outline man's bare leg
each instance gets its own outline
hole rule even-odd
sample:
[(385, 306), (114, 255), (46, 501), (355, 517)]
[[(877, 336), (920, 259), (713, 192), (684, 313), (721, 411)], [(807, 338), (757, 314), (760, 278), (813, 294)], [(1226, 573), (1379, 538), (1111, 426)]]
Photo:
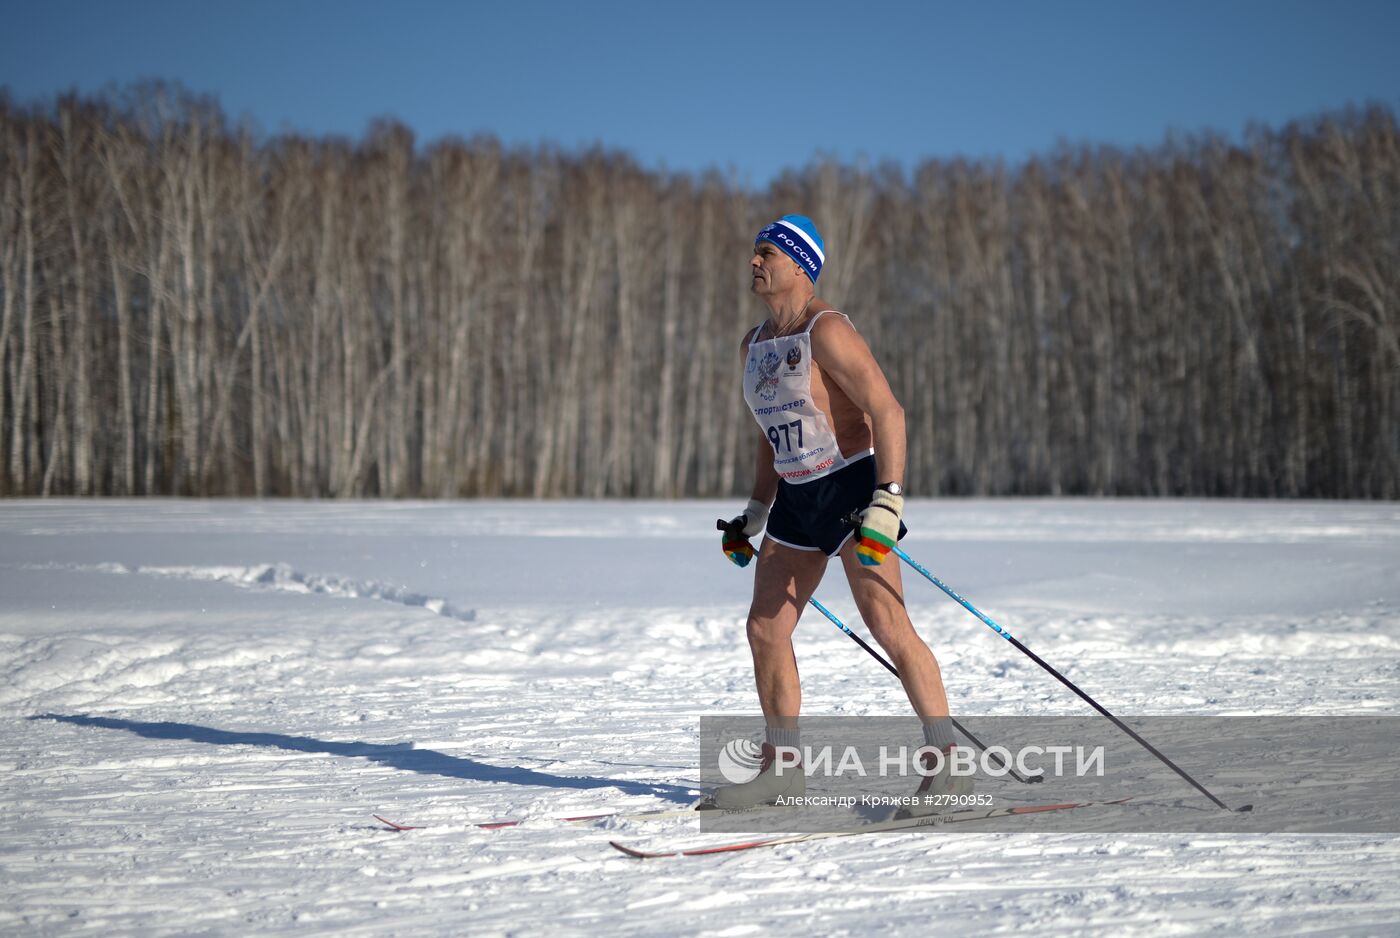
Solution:
[(759, 698), (766, 725), (765, 755), (758, 775), (750, 781), (719, 787), (709, 796), (708, 805), (725, 810), (742, 810), (760, 804), (778, 803), (784, 798), (805, 793), (805, 771), (789, 761), (777, 761), (778, 747), (797, 747), (799, 735), (797, 720), (801, 703), (800, 685), (791, 638), (800, 614), (824, 573), (828, 558), (821, 552), (796, 550), (766, 538), (759, 552), (753, 598), (747, 628)]
[(912, 706), (918, 715), (926, 720), (948, 717), (949, 709), (939, 667), (930, 649), (914, 629), (904, 604), (900, 565), (894, 557), (879, 566), (867, 566), (860, 563), (855, 554), (855, 546), (853, 538), (841, 551), (842, 562), (856, 603), (863, 620), (880, 646), (887, 652), (897, 669)]
[(779, 544), (771, 538), (765, 538), (758, 555), (753, 598), (747, 623), (747, 634), (753, 659), (755, 678), (761, 708), (769, 725), (794, 727), (801, 707), (800, 681), (791, 639), (800, 615), (824, 574), (829, 559), (820, 551), (802, 551)]
[[(900, 565), (894, 557), (877, 566), (865, 566), (856, 558), (853, 540), (841, 551), (843, 564), (861, 615), (877, 641), (895, 664), (911, 703), (923, 722), (923, 744), (946, 753), (955, 742), (945, 693), (938, 664), (930, 649), (914, 629), (904, 604)], [(915, 793), (917, 804), (900, 808), (893, 817), (915, 817), (955, 810), (961, 797), (972, 795), (973, 783), (971, 776), (952, 776), (951, 762), (945, 757), (940, 765), (927, 754), (923, 763), (928, 774), (921, 780)]]

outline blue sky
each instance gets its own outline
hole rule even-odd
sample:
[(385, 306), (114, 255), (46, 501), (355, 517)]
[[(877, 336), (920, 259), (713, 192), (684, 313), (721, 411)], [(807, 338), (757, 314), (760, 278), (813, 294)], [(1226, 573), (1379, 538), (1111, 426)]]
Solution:
[(0, 0), (0, 82), (19, 101), (147, 78), (168, 79), (216, 96), (232, 118), (251, 117), (265, 133), (283, 129), (360, 136), (374, 116), (395, 116), (414, 129), (423, 144), (446, 135), (494, 134), (509, 145), (549, 142), (571, 148), (597, 143), (630, 152), (646, 166), (688, 171), (716, 167), (754, 185), (820, 154), (912, 165), (927, 157), (1000, 156), (1012, 162), (1065, 141), (1153, 146), (1175, 131), (1219, 130), (1236, 135), (1252, 120), (1273, 124), (1366, 100), (1400, 105), (1400, 0), (1311, 2), (901, 2), (634, 2), (554, 3), (283, 0), (277, 3), (194, 0)]

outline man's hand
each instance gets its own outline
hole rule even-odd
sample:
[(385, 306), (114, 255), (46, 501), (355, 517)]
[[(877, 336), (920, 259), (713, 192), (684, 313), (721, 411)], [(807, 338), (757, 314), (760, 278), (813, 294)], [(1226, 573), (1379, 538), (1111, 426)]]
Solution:
[(722, 522), (720, 526), (723, 531), (722, 548), (726, 556), (739, 567), (746, 567), (753, 557), (754, 551), (748, 540), (763, 531), (769, 511), (767, 504), (755, 499), (751, 499), (743, 514), (731, 519), (727, 524)]
[(882, 564), (891, 550), (896, 546), (899, 534), (903, 503), (902, 496), (894, 495), (881, 488), (874, 491), (870, 505), (861, 514), (861, 521), (857, 537), (856, 554), (862, 565), (871, 566)]

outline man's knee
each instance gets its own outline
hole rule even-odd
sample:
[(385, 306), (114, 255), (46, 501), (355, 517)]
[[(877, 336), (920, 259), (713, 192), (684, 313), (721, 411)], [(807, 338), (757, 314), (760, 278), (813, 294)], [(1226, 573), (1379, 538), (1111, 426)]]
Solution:
[(903, 605), (885, 605), (872, 610), (867, 614), (863, 614), (863, 618), (872, 635), (883, 648), (890, 649), (898, 648), (915, 641), (922, 641), (917, 634)]
[(907, 616), (903, 593), (898, 581), (892, 580), (866, 570), (860, 570), (852, 574), (848, 570), (848, 577), (853, 597), (864, 616), (896, 613)]
[(785, 627), (783, 623), (775, 619), (762, 616), (750, 615), (746, 629), (748, 640), (751, 647), (757, 650), (780, 645), (790, 640), (791, 629)]
[(892, 590), (876, 589), (877, 590), (862, 591), (855, 596), (861, 616), (871, 628), (887, 626), (893, 628), (907, 625), (911, 627), (909, 616), (902, 597)]

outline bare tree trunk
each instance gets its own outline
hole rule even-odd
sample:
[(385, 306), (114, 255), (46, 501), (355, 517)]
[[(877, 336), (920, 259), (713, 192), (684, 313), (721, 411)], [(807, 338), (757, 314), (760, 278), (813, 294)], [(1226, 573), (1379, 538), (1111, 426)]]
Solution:
[(19, 159), (20, 228), (22, 297), (19, 365), (11, 391), (14, 415), (10, 454), (10, 475), (17, 492), (30, 492), (32, 424), (37, 424), (37, 415), (29, 416), (38, 406), (35, 384), (37, 352), (34, 331), (37, 201), (36, 185), (39, 154), (37, 125), (32, 121), (27, 124), (23, 155)]
[[(0, 376), (5, 376), (11, 374), (9, 345), (18, 297), (22, 288), (20, 280), (20, 244), (22, 239), (20, 213), (19, 179), (22, 174), (22, 152), (14, 126), (8, 123), (3, 129), (3, 144), (0, 148)], [(0, 448), (3, 448), (8, 400), (13, 398), (13, 388), (7, 388), (0, 377)], [(10, 477), (10, 466), (7, 460), (0, 460), (0, 494), (16, 494), (15, 480)]]
[(77, 495), (92, 494), (94, 416), (91, 383), (94, 363), (90, 360), (90, 298), (89, 281), (90, 263), (87, 239), (81, 226), (86, 213), (101, 208), (88, 203), (83, 190), (84, 162), (80, 162), (79, 150), (87, 142), (79, 137), (83, 129), (75, 124), (74, 103), (69, 101), (60, 108), (61, 153), (58, 162), (61, 170), (65, 201), (67, 227), (72, 251), (71, 266), (74, 288), (72, 315), (73, 331), (74, 380), (72, 410), (73, 435), (72, 440), (73, 482)]

